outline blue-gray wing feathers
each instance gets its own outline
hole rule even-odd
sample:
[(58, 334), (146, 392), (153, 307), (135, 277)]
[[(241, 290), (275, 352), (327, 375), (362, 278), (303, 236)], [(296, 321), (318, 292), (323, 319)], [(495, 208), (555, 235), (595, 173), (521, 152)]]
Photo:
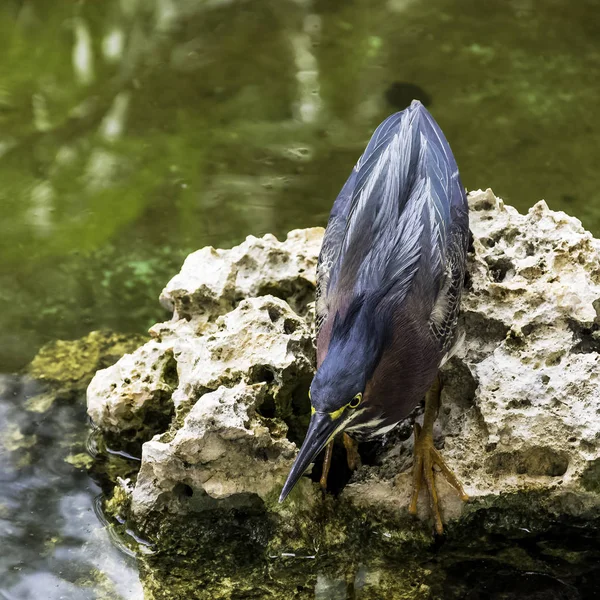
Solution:
[(444, 347), (456, 322), (468, 235), (468, 213), (466, 197), (451, 150), (439, 127), (425, 108), (415, 100), (409, 108), (388, 118), (377, 128), (335, 203), (327, 227), (320, 256), (317, 277), (317, 331), (342, 299), (377, 293), (397, 304), (401, 303), (408, 293), (418, 271), (427, 271), (431, 298), (431, 330)]

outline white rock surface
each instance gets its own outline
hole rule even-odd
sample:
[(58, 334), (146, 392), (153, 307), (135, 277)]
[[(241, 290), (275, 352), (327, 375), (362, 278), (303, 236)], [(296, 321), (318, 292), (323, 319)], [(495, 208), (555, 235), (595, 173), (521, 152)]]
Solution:
[(269, 495), (276, 495), (294, 459), (296, 447), (283, 436), (274, 438), (256, 410), (264, 400), (268, 387), (265, 383), (250, 385), (240, 383), (230, 389), (222, 385), (216, 391), (205, 394), (193, 407), (171, 441), (165, 443), (156, 438), (144, 444), (142, 465), (132, 499), (133, 515), (143, 518), (151, 511), (166, 508), (170, 511), (186, 512), (191, 509), (197, 511), (214, 508), (220, 502), (220, 509), (256, 504), (256, 499), (267, 500)]
[(174, 388), (173, 374), (174, 363), (172, 350), (167, 345), (150, 341), (132, 353), (124, 355), (116, 364), (97, 372), (87, 390), (88, 413), (94, 423), (104, 431), (119, 433), (130, 430), (141, 431), (149, 425), (149, 411), (158, 411), (168, 413)]
[[(311, 330), (304, 320), (291, 310), (284, 300), (271, 296), (245, 299), (231, 312), (217, 318), (212, 329), (199, 336), (193, 322), (183, 320), (165, 325), (159, 334), (162, 343), (171, 345), (177, 362), (179, 385), (173, 396), (174, 405), (178, 408), (187, 403), (193, 402), (205, 391), (244, 380), (251, 383), (265, 381), (271, 384), (271, 393), (280, 405), (291, 400), (292, 392), (300, 385), (308, 386), (307, 377), (311, 376), (314, 351)], [(282, 416), (287, 416), (289, 406), (282, 407)]]
[[(155, 325), (150, 331), (155, 339), (131, 354), (126, 355), (114, 365), (98, 372), (89, 386), (87, 394), (88, 413), (96, 425), (106, 432), (117, 433), (139, 429), (146, 439), (159, 432), (149, 413), (168, 412), (168, 403), (173, 409), (194, 401), (205, 391), (213, 390), (223, 383), (230, 385), (242, 379), (257, 381), (262, 377), (273, 378), (274, 393), (281, 404), (288, 402), (297, 386), (307, 386), (306, 377), (311, 375), (313, 358), (311, 331), (314, 312), (311, 304), (314, 296), (316, 266), (323, 228), (290, 231), (284, 243), (269, 234), (260, 239), (250, 236), (241, 244), (229, 250), (202, 249), (187, 257), (181, 272), (171, 280), (161, 295), (162, 303), (175, 308), (172, 321)], [(170, 369), (175, 354), (178, 383)], [(264, 297), (272, 293), (278, 297), (253, 302), (254, 297)]]
[[(311, 327), (283, 301), (271, 295), (243, 300), (229, 313), (216, 318), (213, 327), (198, 332), (195, 320), (179, 320), (155, 326), (153, 330), (157, 337), (130, 355), (126, 355), (112, 367), (98, 372), (88, 389), (88, 411), (98, 426), (106, 431), (127, 433), (135, 422), (142, 433), (164, 433), (143, 444), (142, 465), (133, 494), (132, 512), (141, 518), (152, 510), (186, 511), (212, 508), (218, 499), (223, 507), (253, 506), (270, 496), (275, 500), (295, 455), (295, 446), (285, 437), (288, 429), (282, 418), (292, 423), (310, 412), (307, 391), (313, 374), (314, 348)], [(156, 409), (155, 400), (165, 388), (166, 360), (176, 360), (177, 379), (169, 399), (175, 416), (172, 426), (157, 430), (162, 421), (144, 419)]]
[(180, 273), (169, 282), (160, 297), (161, 303), (169, 310), (174, 310), (175, 318), (205, 317), (210, 320), (215, 315), (227, 313), (244, 298), (273, 294), (286, 300), (294, 310), (303, 314), (307, 304), (312, 298), (316, 283), (316, 266), (323, 233), (321, 228), (290, 231), (285, 242), (279, 242), (273, 235), (268, 234), (261, 238), (250, 236), (241, 244), (229, 250), (206, 247), (191, 254), (187, 257)]
[[(161, 438), (157, 437), (143, 445), (142, 464), (133, 495), (132, 510), (141, 518), (152, 510), (167, 508), (171, 511), (201, 510), (214, 507), (214, 501), (228, 499), (221, 507), (236, 507), (254, 505), (258, 497), (263, 500), (278, 493), (295, 455), (294, 445), (285, 438), (287, 427), (281, 419), (295, 419), (294, 397), (305, 398), (313, 372), (314, 350), (311, 331), (303, 319), (296, 315), (283, 300), (270, 296), (243, 300), (231, 313), (217, 318), (214, 331), (199, 337), (187, 321), (178, 321), (167, 328), (169, 343), (177, 362), (179, 384), (172, 396), (179, 422), (186, 415), (181, 428), (174, 428)], [(257, 417), (257, 408), (266, 418)], [(303, 410), (309, 410), (307, 400)]]

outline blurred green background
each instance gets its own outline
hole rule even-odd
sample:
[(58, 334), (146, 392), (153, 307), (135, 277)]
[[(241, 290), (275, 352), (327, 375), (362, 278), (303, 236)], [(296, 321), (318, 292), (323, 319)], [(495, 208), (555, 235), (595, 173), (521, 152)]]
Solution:
[(177, 272), (186, 254), (204, 245), (231, 246), (250, 234), (272, 232), (280, 236), (293, 228), (325, 224), (331, 204), (376, 125), (390, 113), (405, 107), (414, 96), (425, 102), (447, 134), (468, 189), (488, 187), (523, 211), (543, 197), (551, 207), (577, 215), (596, 235), (600, 233), (598, 97), (600, 93), (600, 2), (596, 0), (330, 0), (326, 1), (124, 0), (53, 2), (46, 0), (3, 0), (0, 11), (0, 372), (21, 368), (44, 342), (57, 338), (74, 338), (98, 328), (140, 332), (165, 316), (156, 299), (163, 285)]

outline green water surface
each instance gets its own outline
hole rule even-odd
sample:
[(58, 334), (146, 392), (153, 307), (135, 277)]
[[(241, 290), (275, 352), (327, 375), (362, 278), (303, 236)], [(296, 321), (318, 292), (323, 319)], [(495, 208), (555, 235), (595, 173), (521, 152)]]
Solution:
[(324, 224), (332, 202), (373, 129), (389, 113), (404, 108), (414, 95), (426, 102), (448, 136), (468, 188), (488, 187), (523, 211), (542, 197), (554, 208), (576, 214), (593, 232), (600, 232), (600, 132), (597, 106), (600, 89), (600, 2), (596, 0), (334, 0), (322, 1), (116, 0), (65, 2), (42, 0), (4, 0), (0, 10), (0, 370), (11, 371), (24, 365), (44, 342), (57, 338), (76, 338), (97, 327), (140, 332), (163, 316), (156, 299), (163, 284), (177, 271), (186, 253), (205, 245), (230, 246), (250, 234), (285, 234), (289, 229)]

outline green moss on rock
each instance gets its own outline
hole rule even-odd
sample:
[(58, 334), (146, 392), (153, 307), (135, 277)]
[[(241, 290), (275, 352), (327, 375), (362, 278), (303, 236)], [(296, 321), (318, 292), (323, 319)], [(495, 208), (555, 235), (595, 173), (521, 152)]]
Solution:
[(35, 412), (45, 412), (57, 397), (73, 397), (84, 392), (96, 372), (113, 364), (124, 354), (131, 352), (147, 340), (145, 336), (137, 334), (120, 334), (103, 331), (93, 331), (85, 337), (77, 340), (58, 340), (43, 346), (26, 369), (26, 373), (34, 379), (46, 384), (51, 390), (29, 399), (27, 408)]
[(116, 485), (113, 489), (111, 497), (104, 502), (104, 510), (107, 516), (114, 518), (120, 521), (122, 521), (128, 517), (129, 513), (131, 498), (130, 494), (126, 491), (122, 485)]

